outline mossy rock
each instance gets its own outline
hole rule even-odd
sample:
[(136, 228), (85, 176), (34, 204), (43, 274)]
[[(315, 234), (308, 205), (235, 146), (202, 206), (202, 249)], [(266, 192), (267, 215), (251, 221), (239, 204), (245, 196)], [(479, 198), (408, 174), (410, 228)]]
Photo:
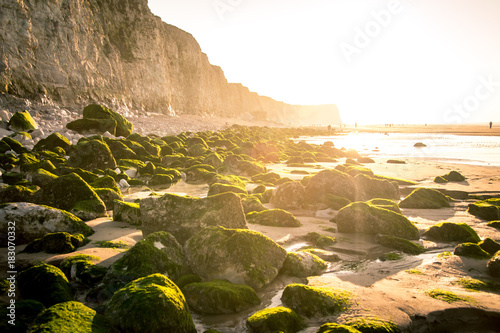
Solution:
[(412, 192), (402, 201), (398, 204), (402, 208), (406, 208), (429, 209), (437, 209), (441, 208), (450, 207), (449, 200), (447, 196), (436, 190), (427, 188), (417, 188)]
[(110, 300), (106, 309), (105, 314), (120, 331), (133, 333), (152, 332), (196, 333), (195, 327), (185, 299), (182, 293), (176, 285), (168, 278), (160, 274), (155, 274), (135, 280), (116, 292)]
[(51, 172), (48, 171), (40, 168), (35, 171), (32, 175), (32, 183), (35, 185), (42, 187), (48, 184), (52, 181), (57, 178), (57, 176)]
[(338, 231), (342, 233), (355, 233), (378, 234), (383, 234), (408, 239), (420, 239), (419, 230), (412, 222), (402, 215), (389, 210), (368, 204), (364, 202), (355, 202), (341, 209), (335, 217), (331, 221), (337, 223)]
[(26, 177), (24, 173), (14, 172), (5, 172), (7, 173), (2, 173), (2, 179), (5, 184), (12, 185), (22, 185), (22, 184), (26, 183)]
[(92, 255), (81, 254), (77, 254), (72, 256), (67, 257), (60, 263), (60, 268), (69, 280), (73, 281), (77, 281), (85, 286), (89, 287), (93, 286), (102, 281), (102, 280), (107, 272), (107, 268), (105, 267), (95, 265), (94, 262), (100, 260), (100, 258)]
[(99, 197), (104, 203), (107, 211), (112, 210), (114, 205), (114, 201), (117, 200), (123, 200), (123, 195), (122, 197), (121, 192), (116, 192), (115, 190), (107, 188), (95, 188), (94, 190)]
[(431, 227), (423, 233), (423, 237), (425, 237), (432, 241), (445, 242), (472, 242), (476, 243), (480, 241), (480, 238), (474, 230), (468, 224), (464, 223), (459, 223), (441, 222)]
[(97, 194), (81, 177), (74, 173), (67, 175), (58, 177), (34, 194), (34, 202), (54, 207), (68, 211), (85, 220), (90, 220), (99, 217), (107, 216), (106, 211), (106, 207), (104, 203)]
[(327, 288), (307, 286), (302, 284), (289, 284), (284, 290), (281, 299), (284, 305), (309, 318), (314, 317), (323, 317), (337, 315), (347, 310), (350, 304), (351, 293), (347, 291)]
[(254, 162), (243, 159), (243, 157), (238, 155), (228, 155), (224, 161), (221, 167), (228, 171), (228, 173), (233, 174), (239, 176), (251, 177), (256, 175), (261, 174), (266, 172), (266, 167), (258, 162)]
[(45, 308), (43, 304), (34, 300), (18, 300), (10, 310), (7, 305), (7, 304), (0, 309), (0, 316), (4, 319), (0, 321), (0, 331), (7, 333), (26, 333), (35, 319)]
[(178, 170), (171, 168), (157, 167), (155, 170), (155, 175), (168, 175), (172, 176), (173, 180), (177, 181), (181, 179), (181, 172), (178, 171)]
[(165, 274), (174, 279), (176, 279), (183, 275), (190, 273), (187, 261), (182, 247), (171, 234), (164, 232), (156, 232), (139, 241), (111, 266), (105, 278), (104, 282), (109, 283), (117, 281), (123, 285), (128, 282), (151, 274), (160, 273)]
[(255, 289), (260, 288), (269, 283), (277, 276), (286, 258), (286, 250), (267, 237), (260, 233), (244, 229), (228, 229), (221, 227), (209, 227), (203, 229), (187, 241), (184, 248), (188, 259), (194, 272), (207, 281), (215, 279), (225, 279), (237, 284), (246, 284)]
[(261, 203), (261, 202), (259, 198), (255, 195), (240, 195), (241, 199), (241, 201), (244, 211), (245, 215), (251, 212), (260, 212), (268, 209)]
[(210, 185), (207, 196), (216, 195), (222, 193), (230, 192), (239, 194), (239, 193), (243, 194), (247, 194), (247, 191), (243, 189), (240, 187), (226, 184), (214, 183)]
[(195, 166), (189, 168), (185, 170), (186, 178), (185, 182), (186, 181), (187, 183), (196, 184), (204, 184), (204, 183), (208, 184), (213, 178), (216, 175), (215, 172), (210, 171), (205, 168), (201, 167), (199, 167), (195, 165)]
[(105, 188), (113, 190), (119, 194), (121, 193), (120, 189), (114, 178), (110, 176), (104, 176), (93, 182), (89, 183), (89, 185), (95, 189), (101, 188)]
[(361, 333), (361, 332), (353, 327), (347, 325), (343, 325), (335, 323), (326, 323), (321, 326), (316, 332), (317, 333)]
[(117, 124), (115, 120), (111, 119), (97, 119), (85, 118), (83, 119), (78, 119), (70, 122), (66, 124), (66, 128), (76, 132), (80, 134), (102, 134), (108, 132), (113, 135), (116, 135)]
[(369, 177), (373, 177), (374, 175), (373, 171), (371, 169), (358, 165), (347, 164), (345, 169), (342, 171), (354, 177), (359, 174), (363, 174), (369, 176)]
[(203, 281), (200, 276), (199, 276), (196, 274), (188, 274), (182, 276), (175, 281), (175, 283), (181, 290), (186, 286), (192, 283), (196, 283), (203, 282)]
[(383, 235), (377, 235), (376, 239), (377, 243), (383, 246), (401, 251), (408, 254), (417, 255), (424, 253), (426, 251), (424, 247), (418, 244), (412, 242), (406, 239), (391, 236)]
[(0, 141), (1, 143), (2, 141), (4, 148), (1, 150), (5, 149), (5, 144), (12, 150), (18, 154), (20, 154), (27, 151), (27, 149), (18, 141), (10, 137), (4, 136)]
[(280, 272), (282, 274), (298, 277), (306, 277), (319, 275), (323, 272), (328, 268), (328, 264), (323, 260), (314, 254), (310, 252), (304, 251), (298, 251), (296, 252), (289, 252), (286, 259)]
[(466, 179), (463, 175), (456, 171), (450, 171), (449, 173), (443, 176), (442, 176), (445, 180), (455, 182), (461, 182), (466, 180)]
[(42, 238), (33, 241), (27, 245), (23, 252), (28, 253), (34, 253), (43, 251), (47, 253), (69, 253), (75, 251), (79, 247), (86, 245), (90, 241), (80, 234), (78, 235), (72, 235), (66, 232), (58, 232), (54, 233), (50, 233), (46, 235)]
[(192, 283), (184, 287), (182, 290), (191, 309), (198, 312), (208, 314), (223, 314), (236, 313), (247, 309), (253, 306), (259, 305), (261, 302), (254, 289), (248, 286), (239, 284), (235, 284), (222, 280), (215, 280), (208, 282)]
[(37, 205), (24, 202), (5, 204), (0, 207), (0, 216), (4, 217), (0, 221), (1, 230), (7, 230), (7, 221), (16, 222), (16, 245), (26, 244), (44, 236), (49, 233), (58, 231), (62, 232), (64, 231), (73, 234), (82, 234), (87, 237), (94, 233), (93, 229), (86, 224), (80, 219), (74, 215), (65, 211), (46, 206)]
[(173, 194), (166, 194), (161, 197), (149, 197), (141, 200), (140, 208), (143, 231), (144, 236), (156, 231), (167, 231), (173, 234), (181, 244), (206, 226), (214, 226), (218, 225), (230, 228), (246, 228), (246, 222), (240, 198), (236, 194), (228, 192), (203, 198), (197, 198), (184, 196), (180, 196)]
[(491, 255), (487, 252), (482, 249), (478, 244), (474, 243), (462, 243), (457, 246), (454, 251), (454, 254), (458, 256), (466, 257), (480, 260), (489, 259), (491, 258)]
[(307, 326), (303, 318), (294, 311), (288, 308), (282, 307), (277, 307), (273, 308), (269, 308), (261, 310), (255, 313), (248, 318), (246, 324), (252, 333), (274, 333), (278, 332), (295, 333), (307, 327)]
[(357, 199), (357, 189), (353, 177), (337, 170), (322, 170), (311, 178), (308, 184), (305, 188), (305, 194), (304, 198), (305, 202), (312, 204), (317, 204), (321, 203), (328, 204), (328, 195), (333, 195), (343, 197), (353, 201)]
[(57, 147), (63, 148), (65, 152), (69, 152), (71, 147), (71, 144), (69, 140), (65, 137), (59, 133), (56, 132), (51, 134), (45, 138), (40, 140), (34, 147), (34, 150), (41, 151), (45, 150), (49, 150), (51, 151)]
[(142, 224), (141, 219), (140, 205), (136, 203), (132, 203), (126, 202), (119, 200), (115, 200), (113, 208), (113, 217), (114, 221), (125, 222), (130, 224), (139, 226)]
[(209, 184), (210, 185), (217, 183), (220, 184), (224, 184), (234, 186), (244, 190), (246, 189), (247, 179), (246, 178), (233, 175), (224, 175), (216, 174), (212, 179)]
[(316, 247), (324, 249), (330, 247), (334, 245), (336, 241), (335, 238), (325, 235), (320, 234), (316, 232), (309, 232), (308, 234), (304, 236), (304, 240), (305, 240), (311, 243)]
[(87, 106), (83, 109), (83, 118), (100, 119), (105, 119), (114, 120), (116, 123), (116, 136), (120, 136), (127, 137), (132, 133), (133, 129), (133, 124), (124, 117), (112, 110), (104, 106), (96, 104), (92, 104)]
[(347, 325), (363, 333), (397, 333), (402, 332), (395, 323), (377, 318), (366, 318), (358, 317), (358, 318), (348, 321)]
[(106, 138), (105, 140), (113, 155), (115, 159), (115, 160), (126, 159), (137, 159), (137, 154), (124, 143), (124, 141), (111, 139)]
[(327, 195), (327, 202), (328, 208), (335, 210), (339, 210), (348, 205), (352, 202), (350, 200), (346, 198), (334, 195)]
[(223, 158), (217, 153), (210, 153), (204, 158), (203, 163), (206, 164), (213, 166), (215, 168), (217, 168), (222, 165), (223, 161)]
[(246, 215), (247, 222), (249, 223), (269, 226), (282, 227), (299, 227), (302, 225), (301, 222), (290, 213), (284, 210), (280, 209), (272, 209), (270, 210), (266, 210), (259, 212), (251, 212)]
[(494, 277), (500, 277), (500, 251), (497, 251), (488, 262), (487, 265), (488, 270), (490, 274)]
[(25, 299), (33, 299), (42, 303), (47, 307), (51, 306), (55, 304), (70, 301), (73, 299), (73, 294), (68, 280), (62, 271), (58, 268), (54, 266), (45, 264), (41, 264), (32, 267), (20, 273), (17, 280), (21, 296)]
[(486, 238), (478, 244), (481, 248), (492, 256), (497, 252), (500, 251), (500, 243), (497, 242), (490, 238)]
[(434, 182), (437, 183), (448, 183), (449, 181), (442, 176), (438, 176), (434, 178)]
[(273, 184), (278, 181), (282, 177), (278, 174), (273, 172), (270, 172), (266, 173), (262, 173), (252, 176), (251, 179), (254, 182), (260, 182), (269, 183)]
[(31, 198), (35, 191), (34, 189), (25, 186), (15, 185), (8, 186), (0, 186), (0, 203), (19, 202), (27, 202), (31, 201)]
[(73, 301), (69, 301), (54, 305), (44, 310), (36, 319), (28, 332), (31, 333), (57, 332), (61, 332), (88, 333), (86, 332), (101, 333), (116, 332), (111, 323), (107, 318), (81, 303)]
[(72, 167), (76, 167), (88, 170), (101, 169), (105, 169), (109, 168), (114, 169), (116, 168), (116, 162), (108, 146), (104, 141), (96, 140), (92, 140), (80, 143), (75, 146), (73, 151), (70, 155), (68, 162), (68, 166)]
[(303, 204), (305, 194), (305, 190), (303, 186), (298, 182), (289, 182), (284, 184), (279, 185), (274, 191), (270, 201), (273, 206), (277, 208), (284, 209), (299, 209)]
[(468, 205), (468, 212), (473, 215), (482, 219), (489, 221), (497, 220), (500, 219), (500, 198), (492, 198), (473, 203)]
[(500, 231), (500, 221), (496, 220), (498, 221), (491, 221), (487, 223), (487, 226), (497, 229), (499, 229)]
[(54, 173), (59, 176), (70, 175), (68, 174), (74, 173), (81, 177), (84, 181), (90, 184), (100, 179), (100, 177), (96, 174), (92, 172), (79, 168), (67, 167), (61, 167), (57, 169)]
[(26, 111), (17, 112), (10, 118), (9, 123), (8, 122), (10, 128), (16, 131), (26, 131), (38, 129), (38, 126), (36, 122), (32, 117), (29, 112), (25, 110)]
[(403, 214), (402, 213), (397, 203), (393, 201), (388, 199), (375, 198), (368, 201), (366, 202), (369, 204), (382, 208), (393, 211), (399, 214)]

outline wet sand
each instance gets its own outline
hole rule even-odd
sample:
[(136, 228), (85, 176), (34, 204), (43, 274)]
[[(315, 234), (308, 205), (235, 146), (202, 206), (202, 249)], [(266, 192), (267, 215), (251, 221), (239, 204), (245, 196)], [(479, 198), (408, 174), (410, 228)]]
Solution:
[(494, 124), (490, 130), (489, 124), (485, 124), (475, 124), (453, 125), (446, 124), (438, 125), (430, 124), (426, 126), (424, 125), (396, 125), (389, 127), (382, 125), (358, 126), (356, 128), (353, 126), (348, 126), (342, 129), (345, 131), (353, 131), (373, 133), (422, 133), (445, 134), (465, 135), (484, 136), (500, 136), (500, 124)]

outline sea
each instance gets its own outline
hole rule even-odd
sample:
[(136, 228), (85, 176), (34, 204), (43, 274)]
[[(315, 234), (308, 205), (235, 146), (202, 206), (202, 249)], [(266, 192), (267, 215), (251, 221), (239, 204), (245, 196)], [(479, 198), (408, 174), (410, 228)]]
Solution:
[[(367, 133), (353, 132), (345, 135), (313, 137), (302, 137), (298, 139), (313, 144), (322, 144), (327, 141), (333, 142), (336, 148), (354, 149), (363, 155), (374, 158), (403, 159), (431, 159), (436, 161), (454, 163), (487, 166), (500, 166), (500, 136), (472, 136), (462, 135), (418, 133)], [(413, 146), (419, 142), (424, 143), (427, 147), (418, 148)]]

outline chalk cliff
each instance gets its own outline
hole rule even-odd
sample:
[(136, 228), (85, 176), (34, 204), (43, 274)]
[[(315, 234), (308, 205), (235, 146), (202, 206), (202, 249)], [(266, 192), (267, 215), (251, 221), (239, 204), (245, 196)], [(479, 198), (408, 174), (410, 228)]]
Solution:
[(241, 84), (228, 83), (221, 68), (211, 64), (192, 35), (164, 22), (158, 17), (152, 14), (145, 0), (0, 0), (0, 92), (5, 96), (14, 96), (31, 100), (36, 103), (51, 103), (67, 107), (80, 107), (91, 102), (103, 103), (111, 107), (165, 113), (208, 114), (237, 117), (244, 115), (262, 119), (284, 121), (300, 119), (311, 119), (309, 113), (319, 114), (318, 118), (332, 124), (341, 122), (335, 105), (316, 107), (292, 106), (251, 92)]

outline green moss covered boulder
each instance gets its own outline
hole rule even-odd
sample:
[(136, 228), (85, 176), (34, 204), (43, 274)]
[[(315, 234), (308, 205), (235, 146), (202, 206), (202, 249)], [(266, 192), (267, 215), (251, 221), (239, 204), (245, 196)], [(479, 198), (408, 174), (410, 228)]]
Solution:
[(324, 205), (328, 205), (328, 195), (333, 195), (346, 198), (351, 201), (355, 201), (357, 197), (357, 189), (353, 177), (337, 170), (322, 170), (311, 178), (305, 189), (304, 201), (309, 204), (316, 205), (323, 203)]
[(121, 332), (137, 333), (152, 332), (193, 333), (197, 333), (186, 301), (182, 293), (176, 285), (168, 278), (160, 274), (154, 274), (146, 277), (135, 280), (116, 292), (110, 300), (106, 309), (105, 314)]
[(104, 141), (96, 140), (91, 140), (89, 141), (81, 142), (74, 146), (74, 150), (70, 155), (68, 162), (68, 166), (80, 168), (91, 171), (97, 169), (101, 169), (103, 170), (108, 168), (115, 169), (116, 167), (116, 162), (108, 146)]
[(480, 241), (478, 234), (466, 223), (461, 223), (441, 222), (431, 227), (423, 233), (423, 237), (433, 241), (442, 242), (471, 242), (476, 243)]
[(403, 214), (402, 213), (398, 205), (395, 201), (387, 199), (375, 198), (368, 201), (367, 202), (367, 203), (375, 206), (393, 211), (399, 214)]
[(41, 168), (35, 171), (31, 176), (31, 182), (35, 185), (42, 187), (43, 187), (58, 177), (53, 173), (48, 171)]
[(26, 131), (38, 129), (38, 125), (36, 122), (32, 117), (28, 111), (20, 111), (22, 112), (17, 112), (10, 118), (9, 123), (8, 122), (10, 128), (15, 131)]
[(288, 308), (282, 307), (275, 307), (261, 310), (250, 316), (247, 320), (246, 325), (252, 333), (273, 333), (278, 332), (295, 333), (307, 327), (304, 319), (294, 311)]
[(104, 283), (122, 285), (138, 278), (157, 273), (165, 274), (174, 280), (182, 276), (191, 272), (188, 265), (183, 249), (173, 236), (166, 232), (156, 232), (139, 241), (111, 266), (104, 280)]
[(239, 176), (250, 177), (266, 172), (265, 166), (259, 163), (243, 159), (241, 156), (235, 155), (228, 155), (224, 161), (221, 167), (226, 170), (228, 174), (231, 174)]
[(116, 121), (112, 119), (98, 119), (85, 118), (72, 121), (66, 124), (66, 128), (76, 132), (83, 135), (92, 134), (102, 134), (106, 132), (110, 133), (112, 135), (116, 135), (116, 131), (117, 125)]
[(245, 215), (251, 212), (260, 212), (268, 209), (263, 205), (261, 201), (262, 197), (258, 195), (240, 195), (241, 201), (244, 211)]
[(58, 232), (54, 233), (50, 233), (39, 239), (37, 239), (29, 243), (23, 251), (23, 252), (28, 253), (34, 253), (43, 251), (47, 253), (61, 253), (61, 254), (73, 252), (79, 247), (86, 245), (90, 241), (81, 234), (73, 235), (66, 232)]
[(104, 203), (88, 183), (75, 173), (72, 173), (67, 175), (58, 177), (34, 194), (34, 202), (65, 210), (74, 214), (84, 220), (90, 220), (99, 217), (107, 216), (106, 211), (106, 207)]
[(436, 190), (427, 188), (417, 188), (412, 192), (403, 200), (398, 204), (402, 208), (432, 209), (446, 208), (450, 206), (448, 197)]
[(188, 239), (206, 226), (223, 226), (229, 228), (247, 228), (245, 217), (241, 202), (239, 196), (233, 193), (224, 193), (204, 198), (197, 198), (166, 193), (163, 197), (149, 197), (142, 200), (140, 205), (143, 235), (147, 235), (153, 232), (160, 231), (167, 231), (175, 236), (178, 241), (182, 244)]
[(337, 315), (348, 309), (352, 295), (347, 291), (328, 288), (314, 287), (301, 284), (289, 284), (284, 290), (281, 299), (284, 305), (294, 310), (298, 313), (307, 317), (321, 317)]
[(298, 251), (296, 252), (289, 252), (281, 270), (280, 273), (291, 276), (300, 277), (306, 277), (319, 275), (323, 272), (328, 268), (328, 264), (323, 260), (314, 254), (310, 252), (306, 251)]
[(456, 171), (451, 171), (447, 174), (442, 176), (437, 176), (434, 180), (434, 182), (439, 183), (446, 183), (451, 181), (454, 182), (461, 182), (466, 180), (466, 179), (463, 175)]
[(35, 319), (45, 308), (43, 304), (34, 300), (17, 300), (15, 305), (9, 304), (10, 310), (7, 305), (0, 308), (0, 315), (3, 320), (0, 321), (0, 331), (6, 333), (23, 333), (28, 332), (29, 327), (30, 327)]
[(390, 321), (385, 321), (381, 319), (377, 318), (371, 318), (358, 317), (348, 321), (347, 324), (348, 326), (352, 327), (360, 332), (365, 333), (400, 333), (401, 331), (398, 326), (394, 323)]
[(130, 224), (139, 226), (142, 224), (141, 220), (141, 216), (140, 205), (136, 203), (125, 202), (120, 200), (115, 200), (113, 208), (113, 217), (114, 221), (125, 222)]
[(496, 252), (500, 251), (500, 243), (493, 240), (494, 239), (488, 238), (483, 239), (478, 245), (485, 251), (491, 255), (493, 256)]
[(462, 243), (457, 246), (454, 251), (454, 254), (458, 256), (466, 257), (481, 260), (490, 259), (491, 255), (487, 252), (482, 249), (478, 244), (474, 243)]
[(182, 289), (190, 308), (199, 313), (212, 314), (226, 314), (239, 312), (260, 304), (261, 302), (254, 289), (246, 285), (238, 284), (234, 284), (224, 280), (215, 280), (208, 282), (190, 283)]
[(56, 132), (51, 134), (45, 138), (38, 141), (36, 145), (34, 146), (34, 150), (40, 151), (47, 150), (52, 151), (57, 147), (63, 148), (65, 152), (69, 152), (70, 150), (71, 144), (69, 140), (65, 137), (59, 133)]
[(33, 333), (59, 332), (64, 333), (74, 332), (75, 333), (112, 333), (116, 331), (109, 320), (101, 314), (79, 302), (73, 301), (69, 301), (54, 305), (44, 310), (35, 320), (28, 332)]
[(99, 260), (99, 258), (95, 256), (82, 254), (77, 254), (65, 258), (60, 264), (60, 268), (70, 281), (75, 281), (87, 287), (91, 287), (102, 281), (107, 272), (108, 268), (95, 265), (94, 262)]
[(73, 299), (73, 294), (68, 280), (62, 271), (58, 268), (54, 266), (45, 264), (39, 264), (19, 273), (17, 280), (21, 296), (25, 299), (33, 299), (39, 301), (47, 307), (51, 306), (55, 304), (70, 301)]
[(488, 262), (487, 265), (488, 270), (491, 275), (495, 277), (500, 277), (500, 251), (497, 251)]
[(207, 281), (218, 279), (224, 279), (237, 284), (246, 284), (255, 289), (260, 288), (269, 283), (277, 276), (286, 258), (286, 250), (267, 237), (260, 233), (244, 229), (228, 229), (221, 227), (209, 227), (200, 231), (186, 242), (185, 247), (186, 256), (194, 272)]
[(34, 189), (25, 186), (19, 185), (10, 185), (6, 186), (0, 186), (0, 203), (24, 202), (30, 202), (31, 198), (35, 191)]
[(473, 215), (480, 218), (488, 221), (499, 220), (500, 218), (500, 198), (492, 198), (473, 203), (468, 205), (468, 212)]
[(120, 136), (127, 137), (132, 133), (133, 129), (133, 124), (127, 120), (127, 119), (116, 112), (102, 105), (94, 104), (86, 106), (83, 110), (83, 118), (98, 119), (105, 119), (114, 120), (116, 123), (116, 136)]
[(357, 189), (357, 200), (369, 200), (375, 198), (392, 199), (399, 200), (400, 196), (399, 188), (397, 184), (384, 179), (379, 179), (371, 177), (365, 174), (359, 174), (354, 177), (354, 179)]
[(280, 209), (271, 209), (269, 210), (265, 210), (258, 212), (251, 212), (246, 215), (247, 222), (252, 224), (256, 224), (269, 226), (282, 227), (299, 227), (303, 224), (292, 214), (284, 210)]
[(229, 192), (240, 194), (247, 194), (248, 192), (240, 187), (232, 185), (216, 183), (214, 183), (210, 185), (208, 192), (208, 196)]
[(338, 231), (342, 233), (354, 233), (377, 234), (383, 234), (408, 239), (419, 239), (419, 232), (416, 226), (404, 216), (389, 210), (368, 204), (364, 202), (355, 202), (341, 209), (338, 213), (331, 221), (337, 223)]
[(339, 210), (348, 205), (351, 204), (351, 200), (347, 199), (348, 198), (341, 197), (334, 195), (327, 195), (327, 207), (333, 210)]
[(300, 209), (302, 206), (305, 194), (304, 186), (301, 185), (300, 182), (289, 182), (284, 184), (280, 185), (274, 190), (270, 201), (273, 206), (277, 208), (284, 209)]
[(26, 244), (37, 239), (41, 238), (47, 234), (59, 231), (74, 234), (82, 234), (87, 237), (94, 233), (93, 229), (87, 225), (79, 218), (72, 214), (65, 211), (46, 206), (37, 205), (24, 202), (14, 203), (0, 205), (0, 230), (7, 230), (7, 221), (16, 223), (16, 245)]
[(408, 254), (415, 255), (421, 254), (425, 252), (425, 248), (421, 245), (402, 238), (392, 236), (384, 235), (377, 235), (376, 240), (377, 243), (383, 246), (397, 250), (401, 251)]
[(347, 325), (343, 325), (335, 323), (326, 323), (321, 326), (316, 332), (317, 333), (361, 333), (361, 331), (359, 331), (353, 327)]

